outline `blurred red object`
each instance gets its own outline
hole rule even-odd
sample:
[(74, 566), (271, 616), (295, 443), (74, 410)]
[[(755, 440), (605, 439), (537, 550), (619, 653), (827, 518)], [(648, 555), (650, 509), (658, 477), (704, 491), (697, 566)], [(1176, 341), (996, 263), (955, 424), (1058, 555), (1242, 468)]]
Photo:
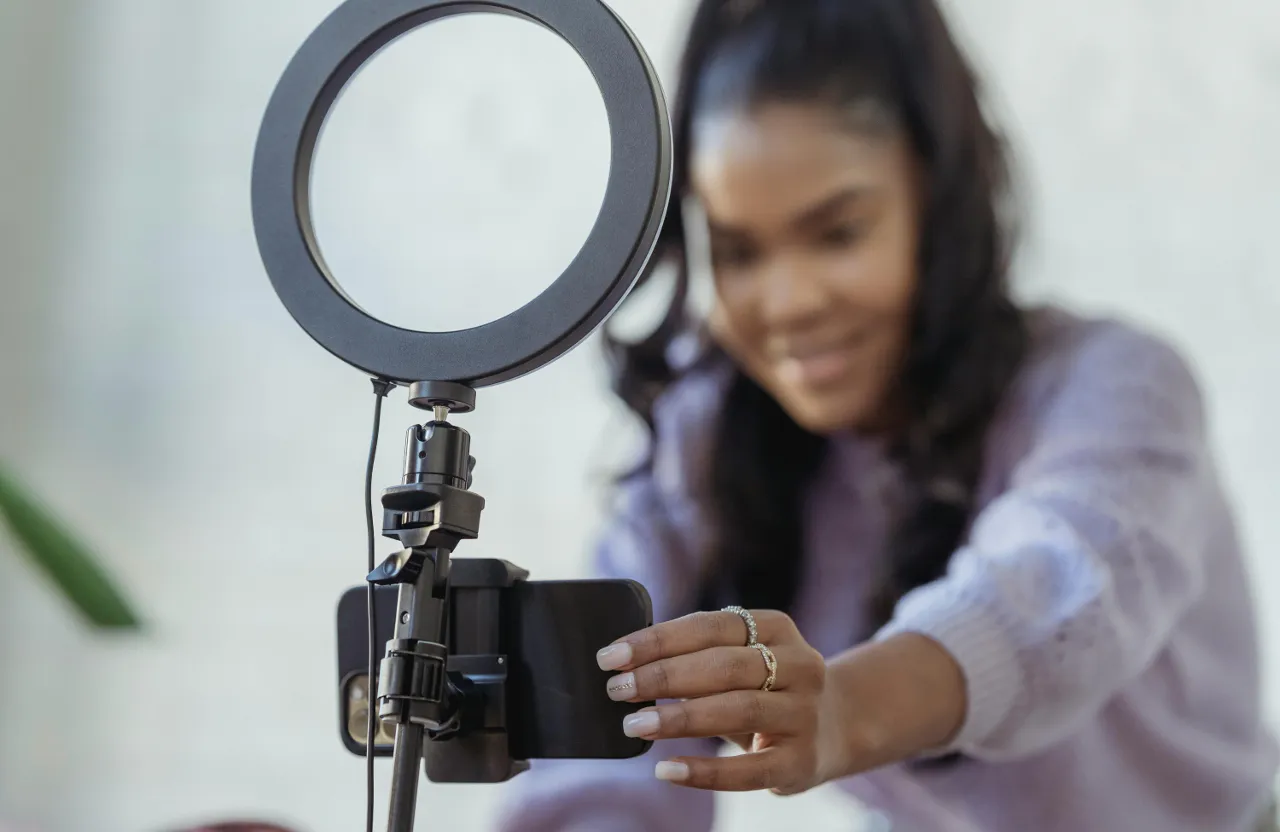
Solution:
[(179, 829), (179, 832), (298, 832), (297, 830), (274, 823), (263, 823), (258, 820), (236, 820), (236, 822), (224, 823), (215, 823), (210, 826), (199, 826), (186, 829)]

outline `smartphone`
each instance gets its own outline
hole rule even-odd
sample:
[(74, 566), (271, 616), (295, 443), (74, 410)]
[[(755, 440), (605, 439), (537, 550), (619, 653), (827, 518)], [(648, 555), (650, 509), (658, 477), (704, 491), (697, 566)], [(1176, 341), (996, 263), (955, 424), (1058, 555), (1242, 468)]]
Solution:
[[(448, 669), (462, 671), (475, 666), (477, 654), (498, 655), (507, 675), (502, 706), (505, 718), (507, 752), (513, 760), (556, 759), (621, 759), (642, 755), (653, 743), (622, 734), (622, 718), (649, 703), (617, 703), (608, 698), (605, 684), (611, 674), (598, 669), (596, 652), (616, 639), (652, 624), (651, 597), (640, 583), (628, 580), (528, 581), (523, 571), (503, 561), (454, 558), (450, 567), (450, 615), (446, 640), (450, 655)], [(340, 735), (347, 750), (363, 757), (370, 706), (368, 698), (366, 586), (358, 586), (343, 593), (337, 608), (337, 629)], [(375, 634), (379, 661), (396, 624), (397, 594), (395, 587), (376, 587), (374, 596)], [(375, 737), (374, 755), (387, 756), (392, 751), (392, 735), (381, 725)]]

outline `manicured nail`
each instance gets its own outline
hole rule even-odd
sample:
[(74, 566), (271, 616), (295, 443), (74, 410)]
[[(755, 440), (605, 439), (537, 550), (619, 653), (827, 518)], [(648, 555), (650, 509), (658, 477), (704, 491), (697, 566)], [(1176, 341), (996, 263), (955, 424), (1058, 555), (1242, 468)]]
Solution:
[(634, 698), (636, 694), (635, 676), (629, 672), (612, 677), (607, 684), (608, 696), (615, 701), (626, 701)]
[(623, 724), (623, 731), (626, 736), (635, 738), (651, 736), (658, 732), (660, 725), (660, 718), (657, 711), (641, 711), (624, 717)]
[(600, 669), (605, 671), (618, 669), (629, 664), (632, 658), (632, 646), (624, 641), (601, 649), (597, 654), (597, 661)]
[(686, 764), (672, 761), (661, 761), (656, 764), (655, 769), (655, 777), (660, 780), (679, 782), (686, 780), (689, 776), (689, 769)]

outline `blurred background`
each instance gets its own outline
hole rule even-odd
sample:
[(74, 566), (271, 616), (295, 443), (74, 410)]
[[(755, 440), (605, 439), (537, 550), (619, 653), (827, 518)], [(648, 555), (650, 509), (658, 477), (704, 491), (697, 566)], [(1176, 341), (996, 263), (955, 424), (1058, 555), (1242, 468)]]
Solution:
[[(87, 627), (0, 534), (0, 827), (43, 832), (160, 832), (227, 818), (260, 817), (310, 832), (348, 832), (363, 825), (363, 761), (345, 752), (337, 737), (334, 614), (337, 597), (364, 576), (363, 474), (372, 406), (368, 381), (312, 343), (279, 304), (258, 259), (249, 210), (249, 172), (259, 118), (283, 66), (336, 0), (3, 0), (0, 24), (0, 459), (99, 553), (149, 625), (142, 635), (104, 635)], [(1268, 708), (1280, 716), (1280, 264), (1280, 18), (1273, 0), (1083, 0), (1070, 4), (950, 0), (946, 8), (988, 80), (991, 107), (1012, 134), (1022, 166), (1030, 221), (1017, 277), (1024, 295), (1124, 314), (1172, 338), (1195, 363), (1208, 394), (1212, 428), (1253, 562), (1266, 650)], [(461, 328), (493, 319), (537, 295), (573, 257), (597, 213), (610, 160), (605, 112), (588, 71), (556, 36), (511, 18), (449, 18), (397, 41), (359, 75), (331, 116), (315, 163), (314, 206), (321, 247), (345, 289), (374, 315), (419, 329)], [(580, 576), (603, 513), (608, 475), (638, 434), (609, 395), (595, 338), (544, 371), (481, 393), (478, 412), (458, 420), (474, 435), (476, 487), (488, 500), (481, 540), (459, 554), (510, 558), (542, 578)], [(845, 804), (822, 792), (784, 801), (761, 794), (728, 798), (717, 829), (840, 828)], [(688, 0), (613, 0), (671, 87)], [(483, 830), (501, 788), (422, 786), (419, 828)], [(403, 430), (418, 416), (397, 392), (387, 404), (375, 489), (398, 481)]]

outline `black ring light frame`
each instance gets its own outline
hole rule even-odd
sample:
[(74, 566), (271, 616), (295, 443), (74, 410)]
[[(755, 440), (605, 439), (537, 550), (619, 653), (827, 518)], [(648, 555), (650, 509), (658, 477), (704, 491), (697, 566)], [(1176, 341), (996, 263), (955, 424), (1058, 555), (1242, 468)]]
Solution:
[[(510, 380), (538, 369), (571, 350), (601, 324), (630, 290), (652, 254), (666, 211), (671, 188), (671, 142), (669, 121), (660, 83), (641, 45), (619, 17), (598, 0), (346, 0), (310, 35), (285, 69), (268, 104), (257, 141), (252, 174), (252, 207), (259, 252), (277, 294), (299, 326), (332, 354), (372, 376), (403, 385), (425, 382), (453, 382), (473, 389)], [(310, 178), (315, 148), (325, 119), (347, 83), (379, 50), (410, 30), (448, 16), (479, 12), (510, 14), (543, 25), (569, 43), (592, 71), (605, 103), (611, 139), (611, 162), (605, 197), (589, 237), (562, 275), (534, 300), (502, 318), (474, 328), (447, 332), (420, 332), (393, 326), (368, 315), (344, 293), (322, 259), (310, 217)], [(439, 280), (466, 280), (465, 275), (439, 275)]]

